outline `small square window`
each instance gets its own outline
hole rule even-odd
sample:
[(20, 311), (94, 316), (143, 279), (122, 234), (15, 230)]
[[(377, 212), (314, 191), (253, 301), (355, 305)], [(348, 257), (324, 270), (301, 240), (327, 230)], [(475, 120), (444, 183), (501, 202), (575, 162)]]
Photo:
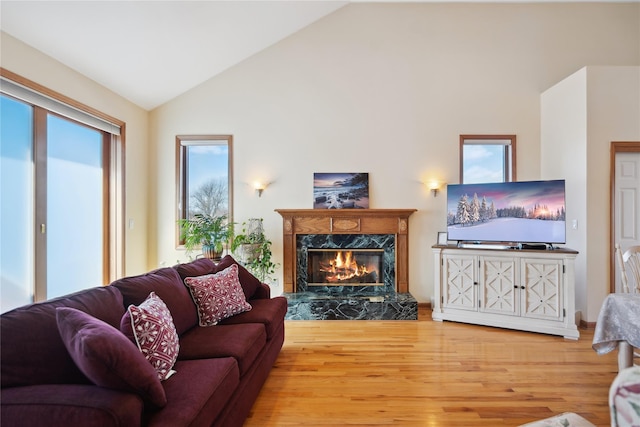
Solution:
[(506, 182), (515, 181), (515, 147), (516, 139), (515, 135), (460, 135), (460, 183), (467, 184), (473, 183)]

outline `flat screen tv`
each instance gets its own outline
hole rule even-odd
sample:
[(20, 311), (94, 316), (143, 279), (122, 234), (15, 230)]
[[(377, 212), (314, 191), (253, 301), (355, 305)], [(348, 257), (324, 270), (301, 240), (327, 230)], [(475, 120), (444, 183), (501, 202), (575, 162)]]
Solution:
[(477, 184), (455, 184), (447, 186), (447, 238), (452, 241), (478, 243), (491, 242), (561, 244), (566, 242), (565, 213), (565, 180), (548, 180), (546, 181), (525, 181)]

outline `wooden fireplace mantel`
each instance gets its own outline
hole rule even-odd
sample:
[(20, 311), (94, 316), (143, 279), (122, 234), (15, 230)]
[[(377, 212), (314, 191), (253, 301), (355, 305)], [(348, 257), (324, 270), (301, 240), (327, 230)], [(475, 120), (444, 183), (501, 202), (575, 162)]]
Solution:
[(284, 292), (296, 292), (296, 242), (298, 234), (394, 234), (396, 238), (395, 254), (396, 258), (396, 291), (402, 293), (409, 293), (408, 278), (408, 238), (409, 216), (417, 210), (414, 209), (275, 209), (283, 218), (283, 282)]

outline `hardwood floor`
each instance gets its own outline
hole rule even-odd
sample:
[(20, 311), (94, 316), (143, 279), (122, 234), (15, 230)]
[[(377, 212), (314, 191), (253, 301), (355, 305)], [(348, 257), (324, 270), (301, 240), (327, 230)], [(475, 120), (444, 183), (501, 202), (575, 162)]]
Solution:
[(575, 412), (598, 426), (609, 426), (608, 389), (617, 372), (617, 353), (598, 356), (591, 348), (593, 329), (581, 329), (580, 340), (566, 340), (561, 337), (448, 322), (433, 322), (429, 309), (420, 309), (418, 321), (287, 321), (284, 346), (246, 422), (245, 427), (290, 426), (483, 426), (515, 426), (565, 412)]

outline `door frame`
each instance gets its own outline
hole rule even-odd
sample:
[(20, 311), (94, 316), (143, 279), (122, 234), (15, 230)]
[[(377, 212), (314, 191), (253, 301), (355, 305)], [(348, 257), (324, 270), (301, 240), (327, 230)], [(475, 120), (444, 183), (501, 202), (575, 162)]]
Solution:
[(616, 157), (617, 153), (640, 153), (640, 141), (612, 141), (610, 151), (610, 218), (609, 223), (610, 227), (609, 260), (609, 293), (615, 293), (615, 273), (616, 269), (615, 246), (615, 221), (616, 217), (615, 204), (616, 193), (615, 195)]

